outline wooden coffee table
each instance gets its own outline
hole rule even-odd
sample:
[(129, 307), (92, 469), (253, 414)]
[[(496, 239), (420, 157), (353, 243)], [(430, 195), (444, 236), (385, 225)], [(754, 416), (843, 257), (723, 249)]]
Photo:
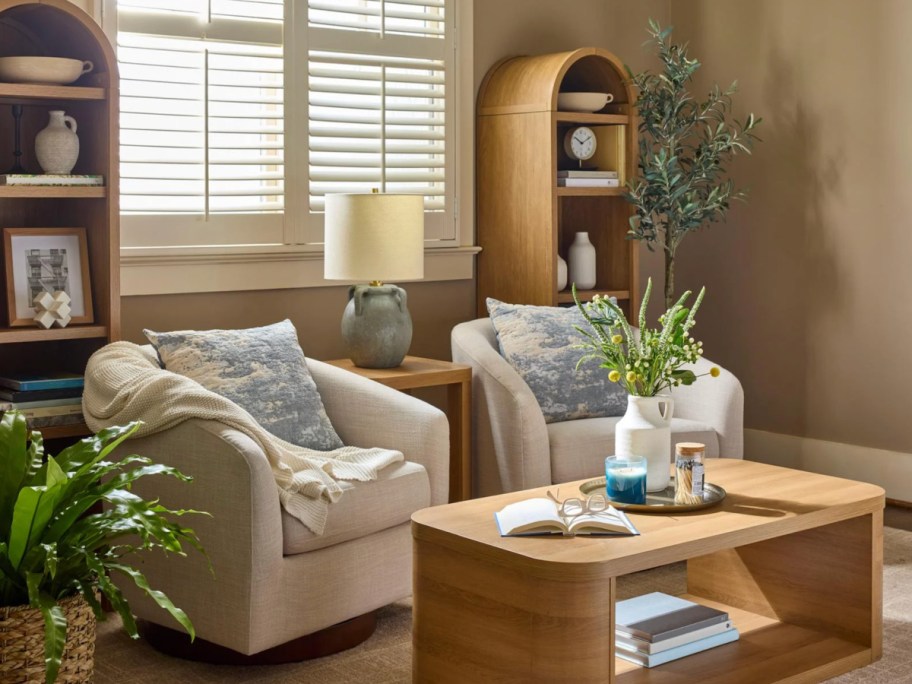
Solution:
[[(411, 516), (414, 541), (414, 582), (413, 681), (437, 684), (475, 682), (610, 682), (664, 684), (816, 682), (871, 663), (882, 655), (882, 535), (884, 490), (873, 485), (740, 460), (709, 459), (706, 480), (724, 487), (729, 495), (719, 506), (692, 514), (631, 516), (642, 536), (619, 538), (500, 538), (492, 514), (508, 503), (546, 494), (547, 487), (424, 509)], [(687, 598), (730, 612), (741, 640), (649, 670), (614, 658), (614, 608), (617, 576), (687, 560)], [(578, 493), (577, 483), (560, 487), (562, 498)]]

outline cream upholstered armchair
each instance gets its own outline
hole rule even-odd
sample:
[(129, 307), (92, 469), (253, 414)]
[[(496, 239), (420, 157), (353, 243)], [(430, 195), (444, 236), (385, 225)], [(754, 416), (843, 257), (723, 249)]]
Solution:
[[(614, 427), (621, 417), (602, 417), (546, 423), (538, 402), (527, 384), (499, 352), (497, 340), (490, 319), (484, 318), (459, 324), (453, 329), (451, 339), (453, 360), (473, 367), (473, 476), (475, 495), (479, 496), (595, 477), (603, 474), (605, 456), (614, 451)], [(738, 379), (724, 369), (719, 377), (672, 390), (675, 406), (672, 424), (672, 442), (697, 441), (707, 444), (707, 457), (743, 458), (743, 392)], [(713, 364), (702, 358), (695, 369), (697, 373), (706, 372)]]
[[(147, 478), (135, 488), (144, 497), (158, 497), (171, 508), (188, 508), (209, 512), (212, 517), (188, 516), (183, 522), (196, 531), (211, 561), (214, 577), (201, 554), (189, 551), (187, 559), (145, 554), (141, 567), (153, 586), (162, 590), (191, 617), (199, 639), (245, 655), (260, 654), (262, 663), (297, 659), (296, 653), (325, 654), (325, 650), (302, 638), (351, 620), (360, 635), (347, 636), (349, 647), (371, 634), (374, 610), (411, 594), (411, 549), (410, 516), (415, 510), (447, 501), (449, 452), (448, 425), (443, 413), (431, 405), (338, 368), (308, 358), (308, 365), (333, 426), (346, 445), (385, 447), (402, 451), (406, 460), (383, 469), (375, 482), (340, 482), (345, 494), (331, 506), (324, 534), (318, 537), (281, 509), (275, 479), (264, 454), (248, 436), (218, 423), (192, 419), (164, 432), (125, 443), (121, 448), (178, 468), (195, 479), (188, 486), (168, 478)], [(171, 628), (177, 627), (166, 614), (125, 583), (121, 585), (139, 619)], [(163, 643), (162, 630), (153, 626), (149, 639)], [(236, 654), (215, 658), (237, 662)]]

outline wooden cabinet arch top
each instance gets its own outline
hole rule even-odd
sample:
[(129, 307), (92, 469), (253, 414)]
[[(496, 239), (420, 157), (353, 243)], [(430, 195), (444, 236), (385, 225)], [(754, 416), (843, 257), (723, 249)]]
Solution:
[(603, 111), (629, 115), (629, 106), (636, 98), (627, 76), (627, 69), (619, 58), (607, 50), (589, 47), (567, 52), (505, 58), (490, 69), (480, 87), (478, 98), (478, 116), (534, 112), (556, 111), (558, 92), (587, 91), (604, 93), (607, 83), (615, 100)]
[(0, 0), (0, 56), (38, 56), (61, 57), (92, 61), (95, 68), (72, 85), (98, 86), (108, 88), (118, 83), (117, 61), (109, 40), (91, 16), (67, 0)]

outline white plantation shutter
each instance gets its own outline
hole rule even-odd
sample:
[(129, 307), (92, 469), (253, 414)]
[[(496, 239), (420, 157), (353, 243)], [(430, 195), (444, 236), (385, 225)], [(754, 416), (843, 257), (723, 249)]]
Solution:
[(126, 248), (192, 247), (193, 254), (221, 245), (241, 252), (246, 244), (276, 251), (295, 243), (312, 252), (322, 248), (324, 198), (327, 193), (378, 190), (424, 196), (428, 246), (458, 246), (455, 221), (455, 0), (105, 0), (107, 8), (116, 8), (118, 56), (121, 72), (121, 176), (122, 242)]
[(121, 198), (125, 244), (137, 246), (283, 243), (284, 177), (285, 173), (284, 90), (282, 0), (118, 0), (118, 56), (121, 74)]
[(343, 192), (368, 192), (375, 187), (382, 192), (419, 194), (425, 196), (426, 236), (429, 240), (452, 239), (456, 233), (452, 218), (452, 176), (446, 161), (453, 158), (453, 138), (448, 127), (453, 118), (453, 42), (444, 0), (331, 0), (309, 0), (306, 24), (307, 66), (307, 148), (308, 208), (310, 215), (305, 232), (307, 241), (322, 241), (322, 215), (325, 194)]

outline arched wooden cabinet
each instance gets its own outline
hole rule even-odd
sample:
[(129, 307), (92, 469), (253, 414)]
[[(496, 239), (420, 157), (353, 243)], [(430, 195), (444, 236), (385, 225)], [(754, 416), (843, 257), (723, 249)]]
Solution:
[[(103, 174), (104, 187), (45, 187), (0, 185), (0, 227), (31, 228), (80, 227), (86, 230), (92, 303), (92, 322), (45, 330), (35, 326), (9, 327), (5, 265), (0, 284), (0, 375), (14, 372), (39, 374), (52, 371), (82, 372), (90, 354), (120, 336), (118, 156), (118, 74), (114, 52), (107, 38), (92, 18), (67, 0), (0, 0), (0, 56), (50, 56), (92, 61), (95, 69), (71, 85), (42, 85), (0, 82), (0, 173), (6, 174), (14, 162), (14, 130), (13, 105), (22, 105), (21, 132), (22, 163), (27, 173), (42, 173), (34, 154), (35, 135), (48, 124), (48, 111), (60, 108), (77, 120), (80, 152), (73, 174)], [(65, 437), (88, 433), (84, 425), (42, 429), (46, 438)]]
[[(622, 62), (611, 53), (594, 47), (569, 52), (509, 58), (494, 65), (485, 77), (478, 94), (476, 139), (477, 233), (482, 250), (478, 259), (477, 307), (479, 315), (486, 315), (485, 300), (488, 296), (511, 303), (553, 305), (572, 303), (570, 290), (557, 291), (557, 253), (566, 258), (576, 232), (587, 231), (597, 251), (597, 287), (582, 293), (585, 299), (597, 293), (615, 295), (627, 312), (638, 307), (638, 243), (626, 239), (632, 208), (617, 187), (558, 187), (557, 170), (580, 168), (578, 163), (564, 153), (563, 138), (568, 129), (582, 125), (592, 128), (598, 137), (598, 167), (621, 172), (629, 174), (635, 167), (637, 135), (634, 107), (635, 96), (627, 80)], [(558, 92), (611, 92), (614, 101), (596, 113), (558, 111)]]

